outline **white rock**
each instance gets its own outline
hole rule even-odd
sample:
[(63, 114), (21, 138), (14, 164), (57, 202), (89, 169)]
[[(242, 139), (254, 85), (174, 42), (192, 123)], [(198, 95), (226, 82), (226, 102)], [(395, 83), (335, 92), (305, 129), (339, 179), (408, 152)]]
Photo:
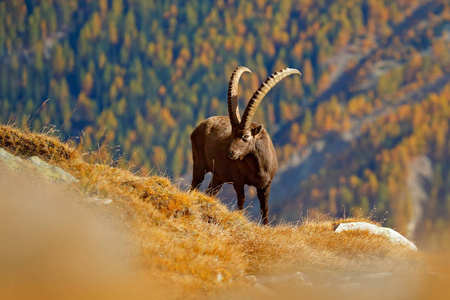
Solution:
[(404, 245), (408, 247), (413, 251), (417, 251), (417, 247), (414, 244), (399, 233), (394, 230), (390, 228), (384, 227), (380, 227), (376, 225), (364, 222), (350, 222), (348, 223), (343, 223), (339, 224), (335, 230), (335, 232), (340, 233), (346, 231), (354, 231), (358, 230), (363, 231), (368, 231), (373, 234), (377, 235), (381, 235), (387, 237), (391, 242)]

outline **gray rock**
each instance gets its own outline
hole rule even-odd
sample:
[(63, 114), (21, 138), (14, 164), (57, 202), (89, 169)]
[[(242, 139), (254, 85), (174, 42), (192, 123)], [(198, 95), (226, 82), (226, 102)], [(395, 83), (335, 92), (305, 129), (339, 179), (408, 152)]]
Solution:
[(35, 169), (41, 174), (47, 178), (54, 182), (71, 183), (75, 183), (79, 181), (76, 179), (70, 174), (66, 172), (60, 168), (47, 163), (35, 156), (32, 157), (28, 159), (28, 160)]
[(1, 163), (6, 166), (15, 171), (20, 171), (26, 168), (26, 165), (24, 161), (19, 157), (13, 155), (1, 148), (0, 149), (0, 163)]
[(32, 172), (43, 176), (49, 179), (54, 182), (65, 183), (75, 183), (79, 181), (71, 175), (60, 168), (47, 163), (42, 160), (36, 156), (30, 158), (26, 160), (20, 158), (11, 154), (4, 149), (0, 148), (0, 164), (5, 166), (10, 169), (17, 172), (22, 172), (29, 171), (34, 169), (37, 172)]

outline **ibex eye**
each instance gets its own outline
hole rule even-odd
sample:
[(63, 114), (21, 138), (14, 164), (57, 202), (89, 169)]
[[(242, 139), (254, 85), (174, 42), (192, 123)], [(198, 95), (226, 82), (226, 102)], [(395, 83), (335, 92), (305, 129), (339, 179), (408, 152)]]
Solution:
[(244, 140), (248, 140), (250, 136), (248, 135), (249, 134), (245, 135), (242, 137)]

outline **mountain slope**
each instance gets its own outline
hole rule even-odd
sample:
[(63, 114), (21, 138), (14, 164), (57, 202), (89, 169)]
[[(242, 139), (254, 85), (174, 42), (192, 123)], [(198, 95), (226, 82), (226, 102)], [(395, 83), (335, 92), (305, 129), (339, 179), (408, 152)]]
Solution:
[[(80, 182), (59, 190), (68, 194), (67, 199), (72, 199), (74, 191), (77, 205), (103, 215), (109, 215), (108, 219), (125, 228), (128, 239), (124, 242), (133, 249), (130, 255), (137, 265), (139, 271), (149, 283), (160, 282), (161, 286), (172, 285), (174, 294), (194, 297), (215, 294), (231, 289), (251, 289), (251, 282), (246, 275), (283, 274), (299, 271), (318, 275), (331, 270), (340, 274), (363, 274), (388, 271), (399, 275), (413, 272), (425, 266), (424, 254), (412, 252), (404, 246), (393, 244), (385, 237), (372, 235), (366, 232), (339, 234), (334, 233), (334, 224), (353, 220), (341, 220), (305, 221), (298, 225), (260, 226), (247, 220), (241, 213), (230, 211), (216, 200), (197, 192), (190, 193), (182, 192), (167, 179), (160, 177), (139, 177), (126, 170), (102, 164), (85, 162), (78, 151), (48, 135), (23, 132), (9, 126), (0, 125), (0, 147), (23, 158), (35, 155), (62, 168), (73, 175)], [(0, 168), (0, 175), (10, 183), (18, 179), (5, 168)], [(10, 193), (2, 195), (2, 201), (18, 201)], [(93, 198), (110, 198), (113, 203), (92, 201)], [(29, 199), (41, 199), (36, 195)], [(29, 185), (24, 181), (23, 186)]]

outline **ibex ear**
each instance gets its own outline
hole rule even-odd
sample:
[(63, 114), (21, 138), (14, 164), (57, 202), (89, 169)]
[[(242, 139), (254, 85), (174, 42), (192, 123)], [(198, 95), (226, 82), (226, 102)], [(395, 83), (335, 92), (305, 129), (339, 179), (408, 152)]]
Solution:
[(259, 124), (259, 125), (252, 129), (252, 134), (253, 136), (257, 136), (262, 130), (263, 129), (263, 125)]

